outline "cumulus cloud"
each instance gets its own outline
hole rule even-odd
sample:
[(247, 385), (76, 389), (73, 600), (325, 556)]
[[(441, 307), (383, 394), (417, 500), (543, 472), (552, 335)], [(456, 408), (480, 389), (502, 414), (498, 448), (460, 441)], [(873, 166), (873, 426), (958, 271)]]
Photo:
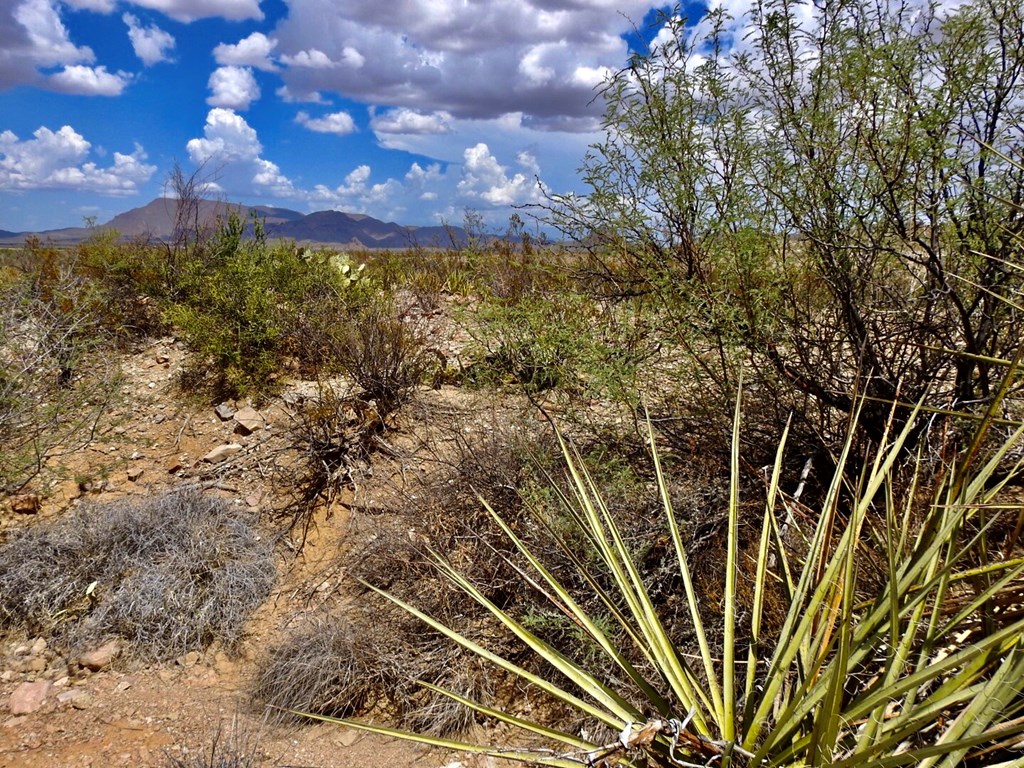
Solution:
[(262, 94), (250, 67), (226, 66), (220, 66), (210, 76), (208, 83), (211, 94), (207, 99), (208, 104), (215, 107), (244, 110), (248, 108), (252, 102), (258, 100)]
[(374, 112), (370, 125), (376, 134), (446, 134), (452, 131), (451, 124), (452, 116), (444, 112), (436, 112), (425, 114), (406, 108), (399, 108), (380, 113)]
[(146, 164), (147, 156), (141, 146), (135, 144), (134, 151), (128, 154), (113, 152), (113, 165), (102, 167), (89, 159), (92, 144), (70, 126), (66, 125), (55, 132), (45, 127), (38, 128), (31, 139), (21, 140), (9, 130), (0, 133), (0, 190), (24, 190), (60, 188), (94, 192), (111, 195), (128, 195), (137, 193), (139, 184), (147, 182), (156, 170), (155, 166)]
[(281, 59), (285, 65), (292, 67), (311, 69), (329, 69), (335, 67), (336, 63), (325, 53), (317, 49), (313, 48), (314, 49), (302, 50), (293, 55), (283, 55)]
[(90, 95), (119, 96), (131, 81), (131, 76), (126, 72), (109, 73), (105, 66), (94, 67), (82, 65), (66, 65), (63, 70), (48, 77), (47, 82), (52, 89), (65, 93), (80, 95)]
[[(507, 206), (537, 201), (540, 195), (534, 176), (519, 172), (509, 177), (507, 167), (501, 165), (491, 153), (489, 147), (483, 143), (479, 143), (473, 147), (467, 148), (464, 153), (463, 175), (458, 184), (458, 192), (465, 197), (480, 200), (494, 206)], [(518, 157), (519, 164), (532, 173), (539, 172), (535, 159), (529, 153), (521, 153)]]
[(294, 93), (286, 86), (281, 86), (275, 90), (275, 94), (286, 103), (301, 103), (330, 104), (320, 93), (316, 91), (301, 93)]
[(157, 63), (170, 60), (169, 52), (175, 47), (175, 40), (173, 36), (155, 25), (143, 26), (137, 17), (129, 13), (124, 13), (122, 19), (128, 28), (128, 34), (136, 55), (146, 66), (151, 66)]
[[(629, 54), (622, 33), (630, 31), (629, 17), (641, 19), (652, 5), (646, 0), (596, 0), (554, 3), (549, 0), (483, 0), (468, 5), (460, 0), (407, 0), (399, 13), (385, 12), (378, 0), (352, 0), (340, 5), (331, 0), (290, 0), (288, 15), (275, 30), (284, 82), (291, 93), (337, 93), (345, 97), (422, 114), (444, 112), (456, 119), (491, 119), (515, 111), (534, 121), (560, 121), (560, 129), (590, 128), (601, 111), (592, 91), (610, 68), (622, 66)], [(358, 66), (359, 77), (346, 70)]]
[(348, 112), (341, 111), (325, 115), (319, 118), (312, 118), (307, 112), (301, 111), (296, 115), (295, 121), (309, 130), (322, 133), (330, 133), (338, 135), (345, 135), (353, 133), (357, 130), (354, 120)]
[(271, 57), (274, 50), (277, 45), (277, 41), (259, 32), (255, 32), (235, 44), (222, 43), (216, 46), (213, 52), (216, 62), (221, 65), (228, 65), (253, 68), (265, 71), (277, 71), (277, 66)]
[[(251, 19), (261, 20), (265, 17), (259, 7), (259, 0), (131, 0), (134, 5), (160, 12), (178, 21), (189, 22), (203, 18), (217, 17), (237, 21)], [(102, 0), (86, 0), (92, 2)]]
[(276, 164), (262, 157), (263, 148), (254, 129), (243, 118), (231, 109), (215, 108), (209, 111), (205, 124), (203, 137), (190, 139), (185, 147), (190, 159), (197, 166), (209, 165), (217, 170), (219, 188), (230, 194), (252, 194), (254, 186), (259, 193), (285, 198), (297, 195), (292, 183)]
[(77, 46), (72, 42), (56, 8), (50, 0), (23, 0), (19, 2), (4, 0), (0, 5), (0, 90), (22, 83), (40, 83), (42, 79), (38, 69), (77, 64), (88, 64), (95, 61), (95, 55), (88, 46)]

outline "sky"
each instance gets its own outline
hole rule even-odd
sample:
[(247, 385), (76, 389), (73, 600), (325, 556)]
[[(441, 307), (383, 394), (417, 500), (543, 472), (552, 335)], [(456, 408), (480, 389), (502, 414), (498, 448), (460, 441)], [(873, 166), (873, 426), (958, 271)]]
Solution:
[(167, 181), (176, 162), (186, 175), (199, 171), (212, 197), (251, 204), (277, 205), (304, 212), (335, 209), (413, 225), (460, 223), (469, 208), (498, 230), (517, 206), (539, 202), (545, 192), (566, 193), (584, 189), (577, 172), (587, 147), (600, 139), (601, 100), (594, 89), (655, 31), (647, 28), (661, 5), (633, 0), (0, 0), (0, 230), (36, 231), (105, 221), (167, 192)]

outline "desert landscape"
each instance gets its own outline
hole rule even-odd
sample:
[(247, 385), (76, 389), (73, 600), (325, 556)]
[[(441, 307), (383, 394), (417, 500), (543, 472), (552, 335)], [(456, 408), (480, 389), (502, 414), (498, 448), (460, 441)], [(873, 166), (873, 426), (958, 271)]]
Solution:
[[(219, 183), (174, 165), (161, 198), (82, 228), (5, 234), (0, 271), (0, 768), (55, 766), (473, 768), (503, 764), (654, 768), (805, 766), (1024, 767), (1024, 335), (1024, 15), (1016, 4), (996, 2), (944, 6), (854, 2), (835, 10), (772, 3), (745, 11), (742, 44), (727, 8), (712, 8), (693, 26), (679, 11), (660, 13), (646, 46), (599, 85), (603, 136), (580, 161), (586, 194), (538, 188), (503, 221), (468, 208), (459, 226), (409, 227), (354, 213), (238, 203), (210, 196)], [(477, 199), (506, 205), (527, 176), (507, 177), (482, 143), (467, 149), (463, 193), (489, 169), (505, 181)], [(210, 119), (238, 129), (263, 177), (295, 196), (236, 113), (215, 106)], [(349, 130), (352, 118), (303, 114), (297, 124)], [(137, 171), (143, 150), (115, 161)], [(442, 175), (416, 165), (409, 182)], [(369, 166), (346, 179), (355, 188), (369, 179)]]

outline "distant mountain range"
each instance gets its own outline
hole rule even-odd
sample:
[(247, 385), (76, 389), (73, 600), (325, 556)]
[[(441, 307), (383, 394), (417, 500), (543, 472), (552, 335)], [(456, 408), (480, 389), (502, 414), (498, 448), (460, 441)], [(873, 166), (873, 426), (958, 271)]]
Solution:
[[(346, 248), (376, 248), (399, 249), (417, 245), (427, 247), (445, 247), (466, 242), (466, 235), (462, 228), (437, 226), (419, 227), (381, 221), (365, 215), (345, 213), (331, 210), (305, 214), (290, 209), (202, 200), (198, 209), (198, 226), (202, 229), (214, 228), (233, 211), (248, 222), (254, 214), (261, 219), (268, 237), (292, 240), (297, 242)], [(123, 238), (148, 238), (161, 241), (173, 240), (178, 201), (173, 198), (157, 198), (146, 205), (117, 215), (108, 222), (91, 228), (81, 227), (58, 229), (39, 232), (8, 232), (0, 229), (0, 244), (21, 244), (27, 237), (36, 236), (59, 245), (81, 242), (96, 234), (96, 230), (116, 230)]]

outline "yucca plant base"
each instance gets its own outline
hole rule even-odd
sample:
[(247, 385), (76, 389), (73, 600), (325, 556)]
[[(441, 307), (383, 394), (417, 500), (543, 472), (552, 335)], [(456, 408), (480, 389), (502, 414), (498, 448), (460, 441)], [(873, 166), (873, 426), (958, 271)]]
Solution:
[[(919, 504), (920, 488), (901, 495), (910, 501), (898, 504), (892, 480), (915, 419), (877, 448), (853, 488), (844, 485), (851, 441), (837, 458), (835, 475), (811, 529), (800, 530), (792, 501), (779, 488), (785, 437), (780, 444), (765, 503), (755, 564), (741, 563), (739, 482), (740, 404), (736, 403), (722, 617), (715, 644), (702, 616), (685, 548), (656, 450), (651, 457), (696, 637), (697, 653), (684, 653), (668, 634), (613, 517), (578, 455), (562, 441), (570, 491), (560, 495), (564, 510), (594, 550), (585, 560), (565, 552), (605, 609), (601, 621), (587, 612), (496, 512), (486, 507), (520, 556), (515, 564), (526, 589), (537, 590), (580, 628), (616, 670), (614, 684), (554, 648), (497, 606), (439, 555), (434, 562), (450, 581), (481, 605), (558, 675), (542, 676), (492, 652), (399, 599), (375, 590), (449, 639), (593, 723), (581, 733), (619, 734), (607, 740), (569, 732), (445, 692), (483, 717), (522, 730), (526, 746), (518, 749), (425, 736), (356, 721), (339, 721), (353, 727), (452, 749), (541, 765), (726, 766), (1024, 766), (1024, 614), (1012, 608), (1024, 578), (1024, 560), (994, 558), (989, 535), (1001, 492), (1019, 473), (1020, 462), (1005, 470), (1024, 429), (1012, 434), (983, 462), (968, 450), (962, 465), (949, 465), (929, 504)], [(766, 622), (765, 606), (770, 597), (788, 607), (779, 621)], [(752, 598), (740, 606), (738, 580), (753, 578)]]

